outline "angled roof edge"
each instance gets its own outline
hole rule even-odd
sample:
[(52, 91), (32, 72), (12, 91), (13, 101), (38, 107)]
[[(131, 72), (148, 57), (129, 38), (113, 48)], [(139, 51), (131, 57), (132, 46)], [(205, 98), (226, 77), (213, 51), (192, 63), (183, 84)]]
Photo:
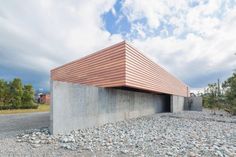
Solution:
[(99, 53), (103, 53), (103, 52), (119, 45), (125, 44), (123, 45), (125, 46), (126, 41), (124, 40), (120, 42), (107, 47), (91, 53), (80, 58), (69, 62), (55, 68), (51, 69), (51, 71), (53, 71), (65, 66), (70, 65), (68, 64), (73, 64), (73, 63), (83, 59), (87, 58), (91, 56)]
[(123, 41), (105, 48), (65, 64), (61, 66), (55, 68), (51, 70), (51, 80), (75, 83), (91, 85), (101, 87), (128, 87), (156, 92), (176, 95), (187, 96), (188, 94), (188, 86), (176, 77), (143, 53), (126, 41)]
[[(149, 60), (153, 63), (159, 66), (162, 70), (166, 71), (169, 75), (173, 77), (177, 80), (184, 85), (188, 87), (188, 85), (186, 84), (175, 76), (175, 75), (171, 73), (165, 68), (161, 65), (157, 63), (154, 61), (153, 60), (153, 59), (146, 56), (144, 52), (143, 54), (143, 52), (139, 50), (135, 47), (129, 42), (125, 40), (121, 42), (124, 42), (125, 46), (125, 48), (128, 46), (135, 50), (135, 51), (144, 57)], [(127, 49), (126, 52), (124, 53), (127, 53)]]

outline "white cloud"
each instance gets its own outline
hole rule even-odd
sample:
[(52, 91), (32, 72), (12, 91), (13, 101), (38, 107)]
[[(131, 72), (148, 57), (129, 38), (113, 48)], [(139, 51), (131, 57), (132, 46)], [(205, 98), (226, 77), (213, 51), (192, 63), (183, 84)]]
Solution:
[(66, 1), (43, 0), (33, 1), (29, 0), (19, 1), (15, 0), (11, 1), (0, 0), (0, 61), (0, 66), (7, 66), (13, 68), (15, 67), (40, 72), (47, 75), (49, 74), (50, 69), (69, 61), (73, 60), (99, 49), (122, 40), (121, 35), (112, 35), (104, 29), (103, 23), (101, 15), (113, 8), (115, 1), (113, 0), (96, 0), (88, 1), (80, 0), (76, 1), (72, 0)]
[(136, 21), (146, 19), (147, 21), (146, 25), (151, 29), (156, 29), (163, 24), (169, 24), (175, 27), (174, 34), (179, 35), (186, 32), (197, 32), (201, 35), (206, 36), (212, 35), (210, 33), (219, 27), (220, 22), (219, 15), (223, 16), (227, 11), (232, 9), (232, 7), (235, 3), (232, 4), (232, 0), (215, 0), (201, 1), (203, 0), (196, 1), (192, 1), (193, 2), (199, 5), (191, 6), (191, 1), (183, 0), (174, 1), (170, 0), (149, 0), (145, 1), (133, 0), (124, 0), (123, 5), (122, 11), (128, 18), (132, 25)]
[(187, 7), (187, 1), (183, 0), (174, 1), (170, 0), (149, 0), (145, 1), (135, 0), (125, 0), (123, 3), (123, 11), (128, 18), (131, 23), (137, 20), (143, 19), (143, 18), (147, 19), (147, 23), (150, 28), (158, 28), (160, 25), (161, 21), (166, 20), (165, 17), (166, 16), (178, 14), (179, 12), (184, 11)]
[[(170, 3), (167, 1), (163, 1), (156, 3), (153, 1), (147, 1), (140, 3), (136, 1), (128, 1), (130, 0), (124, 2), (124, 10), (129, 10), (128, 15), (130, 17), (134, 17), (135, 20), (140, 20), (145, 17), (149, 21), (151, 20), (164, 21), (163, 24), (168, 24), (174, 26), (174, 30), (172, 35), (169, 34), (165, 27), (161, 30), (159, 35), (152, 37), (148, 37), (144, 39), (133, 39), (133, 43), (147, 55), (165, 67), (171, 72), (187, 82), (199, 82), (194, 87), (205, 87), (209, 82), (207, 81), (212, 81), (218, 77), (225, 79), (236, 66), (236, 56), (233, 55), (236, 51), (236, 9), (235, 4), (233, 4), (229, 1), (212, 0), (208, 1), (203, 1), (195, 2), (200, 5), (192, 6), (188, 5), (188, 1), (180, 1), (181, 5)], [(152, 30), (153, 26), (150, 22), (142, 23), (142, 27), (148, 27)], [(164, 5), (165, 10), (159, 11), (158, 9)], [(169, 37), (163, 38), (163, 32)], [(130, 22), (132, 23), (134, 19), (130, 18)], [(151, 13), (146, 13), (147, 9)], [(162, 6), (158, 4), (162, 2)], [(143, 31), (141, 36), (145, 36), (143, 33)], [(164, 16), (166, 19), (162, 20)], [(158, 27), (159, 25), (154, 26)]]
[(123, 4), (123, 10), (127, 16), (130, 22), (132, 22), (139, 19), (146, 18), (147, 18), (148, 24), (151, 28), (155, 28), (159, 26), (160, 25), (160, 21), (163, 17), (159, 15), (163, 15), (169, 12), (171, 12), (170, 11), (166, 4), (167, 1), (162, 1), (150, 0), (146, 1), (132, 0), (125, 0)]
[(116, 17), (116, 11), (114, 7), (111, 9), (111, 11), (114, 17), (115, 15)]
[(158, 63), (164, 66), (171, 72), (194, 87), (205, 87), (210, 80), (221, 76), (223, 80), (236, 65), (236, 57), (234, 54), (236, 51), (236, 2), (233, 0), (190, 0), (192, 1), (182, 0), (175, 1), (169, 0), (149, 0), (145, 1), (135, 0), (126, 0), (122, 1), (122, 13), (114, 9), (115, 0), (93, 0), (89, 1), (81, 0), (70, 0), (66, 1), (58, 0), (42, 0), (34, 1), (28, 0), (20, 1), (14, 0), (10, 1), (0, 0), (0, 67), (4, 67), (21, 69), (25, 69), (48, 75), (50, 69), (69, 61), (76, 59), (117, 42), (122, 41), (122, 36), (118, 34), (112, 34), (106, 30), (103, 20), (101, 16), (106, 12), (110, 10), (117, 19), (116, 23), (107, 23), (110, 24), (122, 24), (123, 19), (127, 18), (131, 25), (130, 32), (127, 36), (131, 39), (135, 46)]

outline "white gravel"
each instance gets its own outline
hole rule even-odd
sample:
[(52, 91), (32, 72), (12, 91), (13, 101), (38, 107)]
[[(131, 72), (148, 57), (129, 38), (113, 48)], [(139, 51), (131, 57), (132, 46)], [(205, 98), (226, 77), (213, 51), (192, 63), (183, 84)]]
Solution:
[(214, 115), (209, 111), (205, 110), (204, 112), (199, 112), (187, 111), (179, 113), (163, 113), (115, 123), (113, 124), (106, 124), (102, 126), (94, 128), (73, 131), (67, 135), (59, 135), (53, 136), (49, 134), (47, 129), (38, 130), (34, 130), (16, 137), (0, 140), (0, 156), (83, 156), (204, 156), (208, 157), (215, 156), (227, 156), (236, 157), (236, 117), (228, 115), (222, 112)]

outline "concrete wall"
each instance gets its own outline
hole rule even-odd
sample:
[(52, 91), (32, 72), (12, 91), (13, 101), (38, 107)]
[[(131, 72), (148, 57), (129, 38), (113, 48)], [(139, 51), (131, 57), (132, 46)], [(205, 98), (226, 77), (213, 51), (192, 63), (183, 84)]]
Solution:
[(202, 111), (202, 100), (203, 102), (202, 97), (188, 97), (186, 98), (185, 99), (185, 110), (196, 111)]
[(171, 104), (170, 109), (171, 107), (171, 112), (175, 113), (173, 112), (179, 112), (184, 110), (185, 106), (184, 107), (185, 102), (184, 97), (181, 96), (171, 95)]
[(66, 133), (74, 129), (79, 129), (101, 125), (110, 122), (114, 122), (146, 115), (153, 114), (159, 112), (163, 112), (170, 111), (170, 95), (159, 95), (151, 93), (147, 93), (124, 90), (119, 89), (95, 87), (57, 81), (51, 81), (51, 95), (52, 99), (51, 112), (51, 122), (50, 129), (53, 134), (60, 133)]

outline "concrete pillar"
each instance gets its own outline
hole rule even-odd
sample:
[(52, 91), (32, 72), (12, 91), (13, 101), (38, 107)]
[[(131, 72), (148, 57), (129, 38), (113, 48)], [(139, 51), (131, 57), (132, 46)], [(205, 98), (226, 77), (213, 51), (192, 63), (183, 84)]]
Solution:
[(184, 110), (184, 97), (180, 96), (173, 95), (169, 96), (171, 97), (171, 102), (170, 100), (171, 104), (171, 111), (172, 113), (176, 112), (180, 112)]

